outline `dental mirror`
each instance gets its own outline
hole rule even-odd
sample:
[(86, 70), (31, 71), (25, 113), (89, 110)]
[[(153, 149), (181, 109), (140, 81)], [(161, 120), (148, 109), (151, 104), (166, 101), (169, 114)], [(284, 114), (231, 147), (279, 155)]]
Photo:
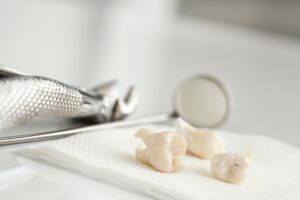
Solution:
[(173, 105), (178, 116), (179, 116), (191, 124), (197, 127), (214, 128), (219, 126), (226, 121), (227, 117), (228, 118), (231, 106), (231, 99), (228, 87), (222, 82), (218, 79), (208, 75), (199, 75), (182, 82), (176, 89), (174, 94)]
[(197, 75), (182, 82), (175, 90), (173, 97), (173, 102), (174, 112), (147, 117), (108, 123), (87, 126), (85, 127), (59, 131), (39, 133), (28, 135), (7, 137), (5, 138), (0, 138), (0, 146), (31, 142), (65, 137), (79, 133), (103, 129), (123, 127), (167, 121), (179, 117), (183, 118), (184, 120), (193, 125), (200, 128), (215, 128), (220, 126), (227, 120), (231, 110), (232, 104), (232, 96), (229, 87), (224, 83), (218, 79), (209, 75)]

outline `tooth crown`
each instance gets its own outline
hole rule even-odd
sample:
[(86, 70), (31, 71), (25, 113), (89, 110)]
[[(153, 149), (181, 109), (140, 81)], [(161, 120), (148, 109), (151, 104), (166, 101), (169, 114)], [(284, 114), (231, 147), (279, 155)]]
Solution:
[(219, 154), (213, 157), (211, 161), (211, 170), (215, 178), (216, 178), (222, 181), (235, 184), (238, 184), (243, 183), (249, 172), (250, 164), (251, 160), (246, 156), (233, 153), (222, 153), (224, 154)]
[(149, 129), (141, 129), (134, 135), (138, 138), (141, 138), (144, 142), (145, 146), (139, 146), (136, 150), (136, 158), (140, 161), (151, 166), (158, 171), (165, 172), (175, 172), (180, 171), (183, 167), (183, 163), (182, 158), (184, 157), (186, 150), (186, 142), (183, 136), (177, 133), (171, 132), (165, 132), (155, 133)]

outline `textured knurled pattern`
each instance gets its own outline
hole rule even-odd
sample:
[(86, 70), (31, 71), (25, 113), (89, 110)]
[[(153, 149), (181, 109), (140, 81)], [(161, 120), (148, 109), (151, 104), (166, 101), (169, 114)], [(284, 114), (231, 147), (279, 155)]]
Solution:
[(16, 77), (12, 78), (0, 79), (0, 131), (40, 118), (47, 117), (65, 117), (74, 115), (80, 108), (83, 103), (83, 98), (79, 91), (71, 87), (56, 81), (40, 77)]

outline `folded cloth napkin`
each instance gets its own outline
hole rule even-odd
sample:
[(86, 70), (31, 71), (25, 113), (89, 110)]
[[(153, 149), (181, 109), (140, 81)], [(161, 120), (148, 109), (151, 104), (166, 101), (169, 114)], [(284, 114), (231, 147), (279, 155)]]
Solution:
[[(92, 178), (104, 180), (128, 189), (145, 193), (159, 199), (176, 199), (193, 200), (197, 199), (214, 200), (278, 200), (291, 200), (300, 199), (300, 150), (296, 148), (275, 140), (261, 136), (237, 134), (219, 131), (220, 136), (225, 140), (227, 152), (245, 153), (254, 149), (254, 159), (252, 164), (250, 173), (245, 183), (241, 185), (233, 185), (216, 180), (211, 174), (210, 165), (210, 161), (203, 160), (189, 155), (185, 156), (185, 168), (181, 171), (177, 173), (161, 173), (139, 162), (135, 158), (135, 149), (142, 141), (134, 138), (134, 133), (141, 127), (125, 128), (102, 130), (75, 135), (67, 138), (44, 142), (39, 143), (22, 150), (21, 153), (29, 157), (41, 159), (55, 165), (76, 171)], [(151, 126), (145, 126), (158, 131), (167, 130), (173, 130), (174, 128), (170, 126), (153, 125)]]

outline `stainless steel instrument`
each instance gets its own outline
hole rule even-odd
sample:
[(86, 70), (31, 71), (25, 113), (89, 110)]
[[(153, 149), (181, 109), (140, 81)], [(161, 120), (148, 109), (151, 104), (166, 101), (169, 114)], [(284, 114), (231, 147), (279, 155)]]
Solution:
[(135, 119), (116, 122), (95, 125), (79, 128), (54, 132), (40, 133), (23, 136), (17, 136), (2, 138), (0, 140), (0, 146), (11, 145), (59, 138), (81, 133), (103, 129), (112, 128), (124, 127), (148, 123), (164, 122), (173, 119), (177, 117), (181, 117), (188, 122), (198, 127), (202, 127), (215, 128), (221, 126), (228, 118), (231, 112), (233, 105), (233, 100), (231, 91), (225, 83), (214, 77), (207, 75), (197, 75), (182, 82), (177, 88), (174, 93), (173, 102), (174, 111), (169, 113), (156, 115), (143, 118), (139, 118)]
[(119, 98), (113, 91), (116, 86), (116, 82), (111, 82), (88, 90), (76, 88), (58, 81), (45, 77), (27, 75), (5, 68), (0, 68), (0, 131), (6, 130), (23, 124), (29, 122), (40, 119), (57, 118), (87, 118), (95, 120), (98, 122), (108, 122), (123, 119), (134, 111), (138, 103), (138, 92), (132, 87), (130, 88), (125, 99)]

